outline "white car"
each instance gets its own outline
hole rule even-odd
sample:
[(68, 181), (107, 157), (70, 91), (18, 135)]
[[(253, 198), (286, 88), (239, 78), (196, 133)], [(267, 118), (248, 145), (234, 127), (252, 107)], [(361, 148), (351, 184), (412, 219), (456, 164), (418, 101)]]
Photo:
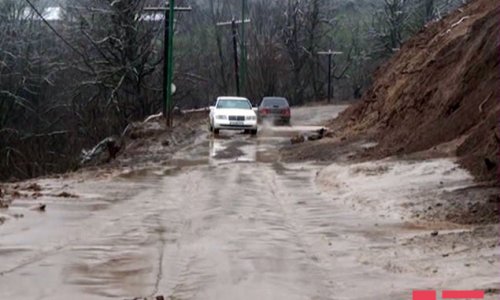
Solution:
[(218, 97), (215, 106), (210, 107), (209, 121), (210, 123), (210, 130), (217, 134), (219, 133), (219, 130), (242, 130), (253, 135), (257, 134), (257, 116), (250, 101), (246, 98), (240, 97)]

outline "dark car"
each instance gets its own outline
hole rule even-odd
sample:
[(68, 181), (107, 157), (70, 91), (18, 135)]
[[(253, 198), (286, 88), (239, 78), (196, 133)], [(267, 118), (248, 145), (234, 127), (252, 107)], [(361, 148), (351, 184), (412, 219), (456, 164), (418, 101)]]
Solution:
[(265, 120), (269, 120), (274, 123), (284, 124), (289, 125), (291, 116), (289, 103), (286, 98), (280, 97), (264, 97), (261, 102), (258, 109), (258, 117), (260, 122)]

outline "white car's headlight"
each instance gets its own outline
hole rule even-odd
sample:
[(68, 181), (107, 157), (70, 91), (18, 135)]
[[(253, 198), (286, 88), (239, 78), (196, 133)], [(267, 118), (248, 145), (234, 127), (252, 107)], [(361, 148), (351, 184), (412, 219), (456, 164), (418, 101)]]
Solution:
[(225, 115), (216, 115), (215, 118), (221, 120), (227, 120), (227, 116)]
[(252, 121), (256, 120), (256, 116), (246, 116), (245, 120), (246, 119), (248, 121)]

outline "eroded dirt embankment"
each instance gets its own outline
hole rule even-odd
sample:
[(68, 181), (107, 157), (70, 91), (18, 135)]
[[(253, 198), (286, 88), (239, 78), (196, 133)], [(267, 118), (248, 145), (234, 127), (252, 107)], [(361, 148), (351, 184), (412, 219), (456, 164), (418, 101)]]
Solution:
[(494, 180), (498, 162), (500, 96), (499, 92), (500, 80), (499, 67), (500, 2), (496, 0), (476, 0), (440, 21), (429, 25), (423, 31), (406, 43), (396, 55), (376, 72), (373, 87), (364, 94), (363, 101), (352, 106), (330, 124), (335, 137), (342, 139), (355, 139), (361, 136), (372, 138), (379, 144), (365, 154), (370, 157), (381, 157), (406, 154), (426, 150), (434, 156), (453, 155), (460, 157), (460, 163), (480, 180)]

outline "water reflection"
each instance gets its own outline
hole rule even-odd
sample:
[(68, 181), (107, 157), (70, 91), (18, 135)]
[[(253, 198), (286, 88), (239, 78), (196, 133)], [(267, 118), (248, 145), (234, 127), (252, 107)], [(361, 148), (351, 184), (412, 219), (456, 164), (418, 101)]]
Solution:
[(240, 134), (232, 134), (230, 139), (223, 137), (214, 137), (210, 139), (209, 146), (209, 160), (210, 164), (217, 164), (231, 162), (256, 162), (258, 148), (260, 143), (258, 138), (247, 136)]

